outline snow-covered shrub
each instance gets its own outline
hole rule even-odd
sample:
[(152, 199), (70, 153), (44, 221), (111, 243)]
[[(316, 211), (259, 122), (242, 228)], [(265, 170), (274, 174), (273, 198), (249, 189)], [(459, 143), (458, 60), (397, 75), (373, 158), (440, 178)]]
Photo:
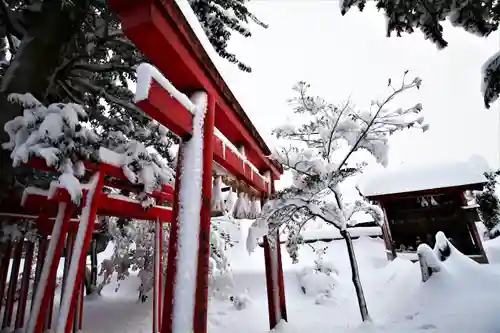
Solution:
[[(14, 167), (27, 162), (32, 157), (39, 157), (62, 174), (59, 178), (59, 186), (67, 189), (75, 203), (79, 201), (82, 193), (78, 178), (83, 177), (85, 170), (84, 161), (99, 162), (112, 162), (122, 168), (123, 172), (132, 183), (144, 184), (144, 192), (148, 193), (161, 184), (171, 184), (174, 179), (172, 170), (161, 160), (157, 154), (149, 151), (145, 145), (137, 141), (129, 139), (120, 132), (111, 132), (102, 137), (89, 125), (87, 113), (82, 106), (72, 103), (55, 103), (45, 106), (30, 94), (11, 94), (9, 98), (11, 102), (18, 103), (24, 108), (23, 115), (17, 117), (6, 123), (4, 128), (9, 136), (9, 142), (3, 144), (3, 148), (10, 150)], [(115, 153), (112, 158), (101, 148), (106, 148)]]
[[(115, 246), (112, 256), (102, 262), (100, 275), (103, 275), (103, 280), (97, 289), (100, 292), (105, 285), (111, 282), (112, 275), (116, 273), (118, 284), (114, 291), (118, 292), (120, 285), (120, 281), (130, 276), (130, 270), (138, 272), (141, 283), (138, 287), (139, 297), (141, 301), (145, 301), (148, 293), (152, 290), (153, 286), (154, 264), (154, 247), (155, 223), (149, 221), (131, 220), (125, 220), (114, 218), (109, 218), (108, 225), (108, 231)], [(163, 224), (163, 266), (166, 270), (168, 248), (169, 230), (168, 225)]]
[[(148, 221), (132, 220), (124, 220), (116, 218), (109, 218), (108, 223), (109, 233), (115, 246), (112, 256), (101, 263), (101, 270), (99, 275), (103, 276), (102, 282), (97, 288), (99, 292), (109, 283), (115, 274), (118, 283), (114, 291), (118, 292), (120, 287), (120, 281), (130, 276), (131, 271), (137, 272), (141, 282), (138, 287), (139, 299), (144, 302), (152, 290), (154, 281), (154, 223)], [(226, 252), (228, 247), (234, 246), (234, 242), (226, 231), (222, 228), (218, 219), (213, 219), (211, 231), (210, 284), (211, 295), (223, 295), (232, 284), (232, 277), (230, 264)], [(164, 270), (163, 274), (166, 275), (168, 254), (169, 226), (164, 223), (163, 238), (162, 266)], [(230, 216), (224, 219), (231, 221)]]
[(332, 292), (338, 284), (338, 274), (331, 272), (333, 273), (326, 274), (318, 271), (314, 268), (310, 267), (306, 267), (297, 273), (298, 279), (302, 292), (308, 296), (313, 297), (317, 304), (326, 298), (331, 298)]
[[(231, 267), (227, 254), (227, 249), (235, 245), (236, 241), (232, 239), (229, 232), (227, 232), (222, 224), (222, 220), (220, 219), (212, 219), (211, 224), (211, 245), (209, 279), (210, 294), (213, 296), (225, 297), (233, 283)], [(236, 221), (226, 214), (223, 218), (224, 222), (236, 225)]]
[(324, 258), (328, 247), (318, 248), (311, 246), (316, 256), (313, 267), (304, 267), (298, 274), (298, 278), (301, 289), (304, 294), (314, 297), (317, 305), (332, 297), (332, 292), (338, 284), (338, 277), (339, 273), (333, 262), (326, 261)]
[(496, 194), (497, 180), (500, 175), (500, 170), (493, 172), (485, 173), (485, 176), (488, 180), (483, 191), (478, 191), (474, 192), (475, 200), (479, 206), (478, 210), (480, 214), (482, 220), (484, 224), (489, 230), (493, 231), (495, 227), (500, 224), (500, 201)]
[(324, 258), (325, 255), (328, 248), (327, 246), (323, 248), (314, 248), (314, 251), (316, 255), (316, 258), (314, 262), (315, 265), (314, 268), (317, 273), (322, 273), (328, 275), (333, 274), (338, 275), (339, 273), (333, 262), (327, 261)]
[(232, 296), (230, 297), (230, 301), (231, 300), (234, 307), (235, 308), (238, 310), (242, 310), (246, 308), (250, 305), (251, 305), (252, 301), (249, 295), (245, 294), (238, 294), (240, 295)]

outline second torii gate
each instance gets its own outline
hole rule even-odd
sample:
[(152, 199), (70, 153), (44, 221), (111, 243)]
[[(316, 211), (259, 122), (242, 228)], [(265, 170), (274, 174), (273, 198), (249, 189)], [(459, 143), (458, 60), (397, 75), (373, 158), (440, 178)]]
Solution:
[[(136, 96), (137, 104), (143, 111), (182, 138), (181, 149), (187, 145), (193, 134), (193, 114), (196, 118), (196, 106), (184, 94), (205, 94), (207, 100), (203, 129), (203, 158), (200, 217), (196, 288), (192, 324), (194, 333), (205, 333), (207, 328), (208, 284), (208, 268), (210, 252), (210, 215), (212, 187), (212, 168), (214, 162), (261, 193), (264, 199), (274, 192), (274, 181), (280, 178), (282, 168), (267, 158), (270, 151), (221, 77), (203, 46), (207, 42), (205, 34), (196, 34), (195, 30), (201, 29), (186, 1), (162, 0), (110, 0), (110, 6), (120, 17), (123, 29), (128, 37), (157, 68), (144, 63), (138, 70), (138, 92)], [(182, 333), (173, 315), (179, 297), (174, 286), (178, 276), (176, 267), (179, 245), (173, 240), (177, 239), (179, 224), (188, 222), (180, 220), (180, 185), (183, 158), (179, 158), (174, 198), (173, 213), (176, 221), (171, 232), (167, 270), (167, 282), (164, 293), (163, 316), (160, 331), (164, 333)], [(266, 239), (265, 244), (266, 277), (268, 293), (269, 323), (272, 329), (282, 319), (287, 320), (280, 248), (271, 249)], [(229, 149), (226, 139), (241, 148), (239, 152)], [(224, 135), (224, 139), (213, 132), (216, 127)]]

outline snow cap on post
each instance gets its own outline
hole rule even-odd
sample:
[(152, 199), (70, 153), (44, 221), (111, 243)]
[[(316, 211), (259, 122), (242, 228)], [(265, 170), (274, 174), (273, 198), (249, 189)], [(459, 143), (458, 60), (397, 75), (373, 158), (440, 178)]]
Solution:
[(137, 84), (135, 96), (135, 103), (148, 99), (149, 93), (153, 80), (153, 79), (159, 84), (176, 100), (194, 115), (195, 113), (195, 106), (187, 96), (176, 89), (170, 81), (162, 75), (156, 67), (148, 63), (142, 63), (136, 68), (137, 78)]
[(136, 105), (148, 116), (170, 130), (177, 135), (184, 138), (188, 138), (192, 135), (193, 127), (193, 116), (195, 113), (195, 104), (185, 95), (177, 90), (171, 82), (167, 79), (153, 66), (146, 63), (141, 63), (137, 69), (137, 82), (135, 98)]

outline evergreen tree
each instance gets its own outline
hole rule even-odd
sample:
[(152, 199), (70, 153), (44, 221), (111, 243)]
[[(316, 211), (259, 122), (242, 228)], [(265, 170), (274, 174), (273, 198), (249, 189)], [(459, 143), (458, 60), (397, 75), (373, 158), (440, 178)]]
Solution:
[(199, 19), (201, 24), (204, 29), (207, 36), (216, 51), (220, 56), (237, 65), (242, 71), (251, 72), (251, 67), (238, 60), (235, 54), (227, 51), (227, 45), (230, 38), (232, 29), (245, 37), (251, 37), (251, 32), (247, 25), (252, 22), (264, 28), (269, 27), (261, 21), (253, 14), (248, 10), (247, 5), (248, 0), (188, 0), (191, 6)]
[[(119, 19), (110, 9), (106, 0), (31, 0), (27, 1), (5, 0), (0, 5), (0, 142), (8, 149), (0, 149), (0, 211), (5, 198), (19, 197), (26, 186), (48, 187), (48, 182), (54, 180), (48, 173), (33, 173), (33, 169), (23, 167), (22, 163), (34, 152), (67, 175), (81, 176), (82, 159), (96, 159), (98, 147), (103, 146), (125, 153), (132, 150), (137, 153), (130, 165), (131, 171), (126, 174), (133, 178), (136, 171), (146, 164), (153, 168), (165, 163), (145, 148), (152, 147), (171, 165), (174, 159), (168, 148), (177, 140), (166, 128), (146, 117), (133, 103), (130, 84), (136, 80), (135, 66), (147, 60), (123, 33)], [(248, 37), (251, 33), (242, 25), (250, 20), (264, 26), (246, 8), (246, 0), (218, 0), (214, 1), (191, 1), (191, 5), (218, 53), (248, 72), (248, 67), (238, 62), (232, 53), (224, 51), (233, 29)], [(25, 136), (40, 133), (40, 127), (49, 117), (57, 120), (58, 133), (52, 135), (42, 135), (28, 143)], [(150, 256), (150, 236), (140, 237), (140, 244)], [(149, 231), (146, 224), (136, 225), (143, 236)], [(150, 262), (137, 263), (138, 268), (145, 270), (150, 269)], [(5, 232), (2, 219), (0, 223), (0, 236), (3, 240)], [(150, 273), (143, 275), (145, 285)], [(13, 167), (12, 153), (15, 160), (17, 167)], [(74, 193), (77, 201), (80, 193)], [(120, 269), (126, 267), (120, 261)], [(0, 257), (3, 249), (0, 245)], [(125, 270), (118, 275), (126, 274)]]
[(498, 182), (497, 180), (500, 175), (500, 170), (493, 172), (485, 173), (485, 176), (488, 180), (484, 190), (476, 195), (476, 199), (479, 206), (479, 211), (481, 215), (483, 222), (488, 229), (489, 230), (493, 229), (500, 221), (500, 201), (495, 192), (496, 186)]
[[(120, 132), (126, 137), (140, 142), (146, 146), (152, 146), (171, 163), (173, 159), (168, 149), (175, 139), (166, 129), (149, 120), (132, 102), (132, 93), (129, 88), (130, 82), (136, 81), (135, 66), (145, 60), (138, 50), (124, 35), (118, 17), (109, 9), (107, 0), (62, 1), (58, 0), (33, 0), (27, 1), (7, 0), (1, 3), (0, 19), (0, 129), (12, 118), (22, 114), (24, 108), (9, 101), (8, 96), (13, 93), (30, 93), (44, 105), (56, 102), (80, 104), (88, 111), (90, 122), (104, 134), (108, 132)], [(247, 0), (218, 0), (210, 1), (196, 0), (190, 2), (197, 16), (218, 53), (248, 72), (248, 67), (237, 60), (235, 56), (225, 50), (233, 29), (247, 36), (251, 33), (244, 26), (249, 20), (266, 26), (247, 10)], [(28, 184), (32, 185), (45, 179), (45, 175), (33, 175), (32, 170), (20, 167), (14, 170), (8, 151), (0, 151), (0, 188), (5, 189), (22, 188)], [(8, 134), (0, 130), (0, 143), (8, 141)], [(0, 203), (3, 196), (12, 194), (11, 190), (0, 193)]]
[[(443, 29), (442, 22), (447, 19), (454, 25), (474, 34), (485, 37), (497, 30), (500, 20), (500, 2), (493, 0), (421, 0), (417, 1), (385, 0), (376, 0), (377, 9), (384, 12), (387, 19), (387, 37), (391, 36), (394, 31), (399, 38), (404, 33), (413, 33), (417, 28), (424, 34), (425, 38), (431, 40), (440, 49), (445, 48), (448, 44), (443, 35)], [(484, 102), (487, 109), (500, 95), (500, 53), (497, 53), (486, 62), (483, 69), (483, 86)], [(365, 7), (368, 0), (340, 0), (340, 8), (343, 16), (352, 7), (356, 6), (362, 11)]]

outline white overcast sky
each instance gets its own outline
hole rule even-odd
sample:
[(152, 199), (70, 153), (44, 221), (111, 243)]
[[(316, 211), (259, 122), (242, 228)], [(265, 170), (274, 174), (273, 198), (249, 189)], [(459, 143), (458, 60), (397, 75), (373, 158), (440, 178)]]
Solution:
[(485, 39), (467, 33), (460, 29), (445, 25), (445, 37), (449, 42), (449, 47), (440, 51), (419, 33), (401, 38), (386, 38), (385, 17), (372, 8), (367, 8), (363, 14), (354, 9), (342, 18), (338, 8), (338, 0), (252, 0), (250, 6), (255, 15), (271, 26), (266, 30), (255, 25), (251, 26), (253, 36), (247, 40), (234, 34), (229, 50), (236, 52), (240, 59), (252, 66), (253, 70), (251, 74), (240, 72), (235, 66), (225, 63), (219, 66), (228, 84), (260, 132), (267, 139), (272, 128), (284, 121), (291, 112), (285, 101), (292, 95), (291, 87), (299, 80), (304, 80), (311, 84), (315, 92), (331, 102), (340, 102), (350, 96), (353, 102), (361, 108), (368, 107), (371, 100), (383, 98), (387, 92), (387, 79), (391, 76), (396, 83), (405, 69), (410, 70), (409, 76), (420, 76), (423, 80), (423, 87), (418, 91), (401, 96), (393, 106), (409, 106), (417, 102), (423, 103), (426, 121), (431, 127), (427, 133), (408, 132), (391, 138), (389, 166), (433, 163), (463, 160), (474, 154), (483, 156), (493, 168), (498, 168), (500, 160), (499, 106), (495, 104), (488, 112), (484, 107), (480, 89), (482, 64), (495, 52), (499, 50), (499, 35), (495, 34)]

